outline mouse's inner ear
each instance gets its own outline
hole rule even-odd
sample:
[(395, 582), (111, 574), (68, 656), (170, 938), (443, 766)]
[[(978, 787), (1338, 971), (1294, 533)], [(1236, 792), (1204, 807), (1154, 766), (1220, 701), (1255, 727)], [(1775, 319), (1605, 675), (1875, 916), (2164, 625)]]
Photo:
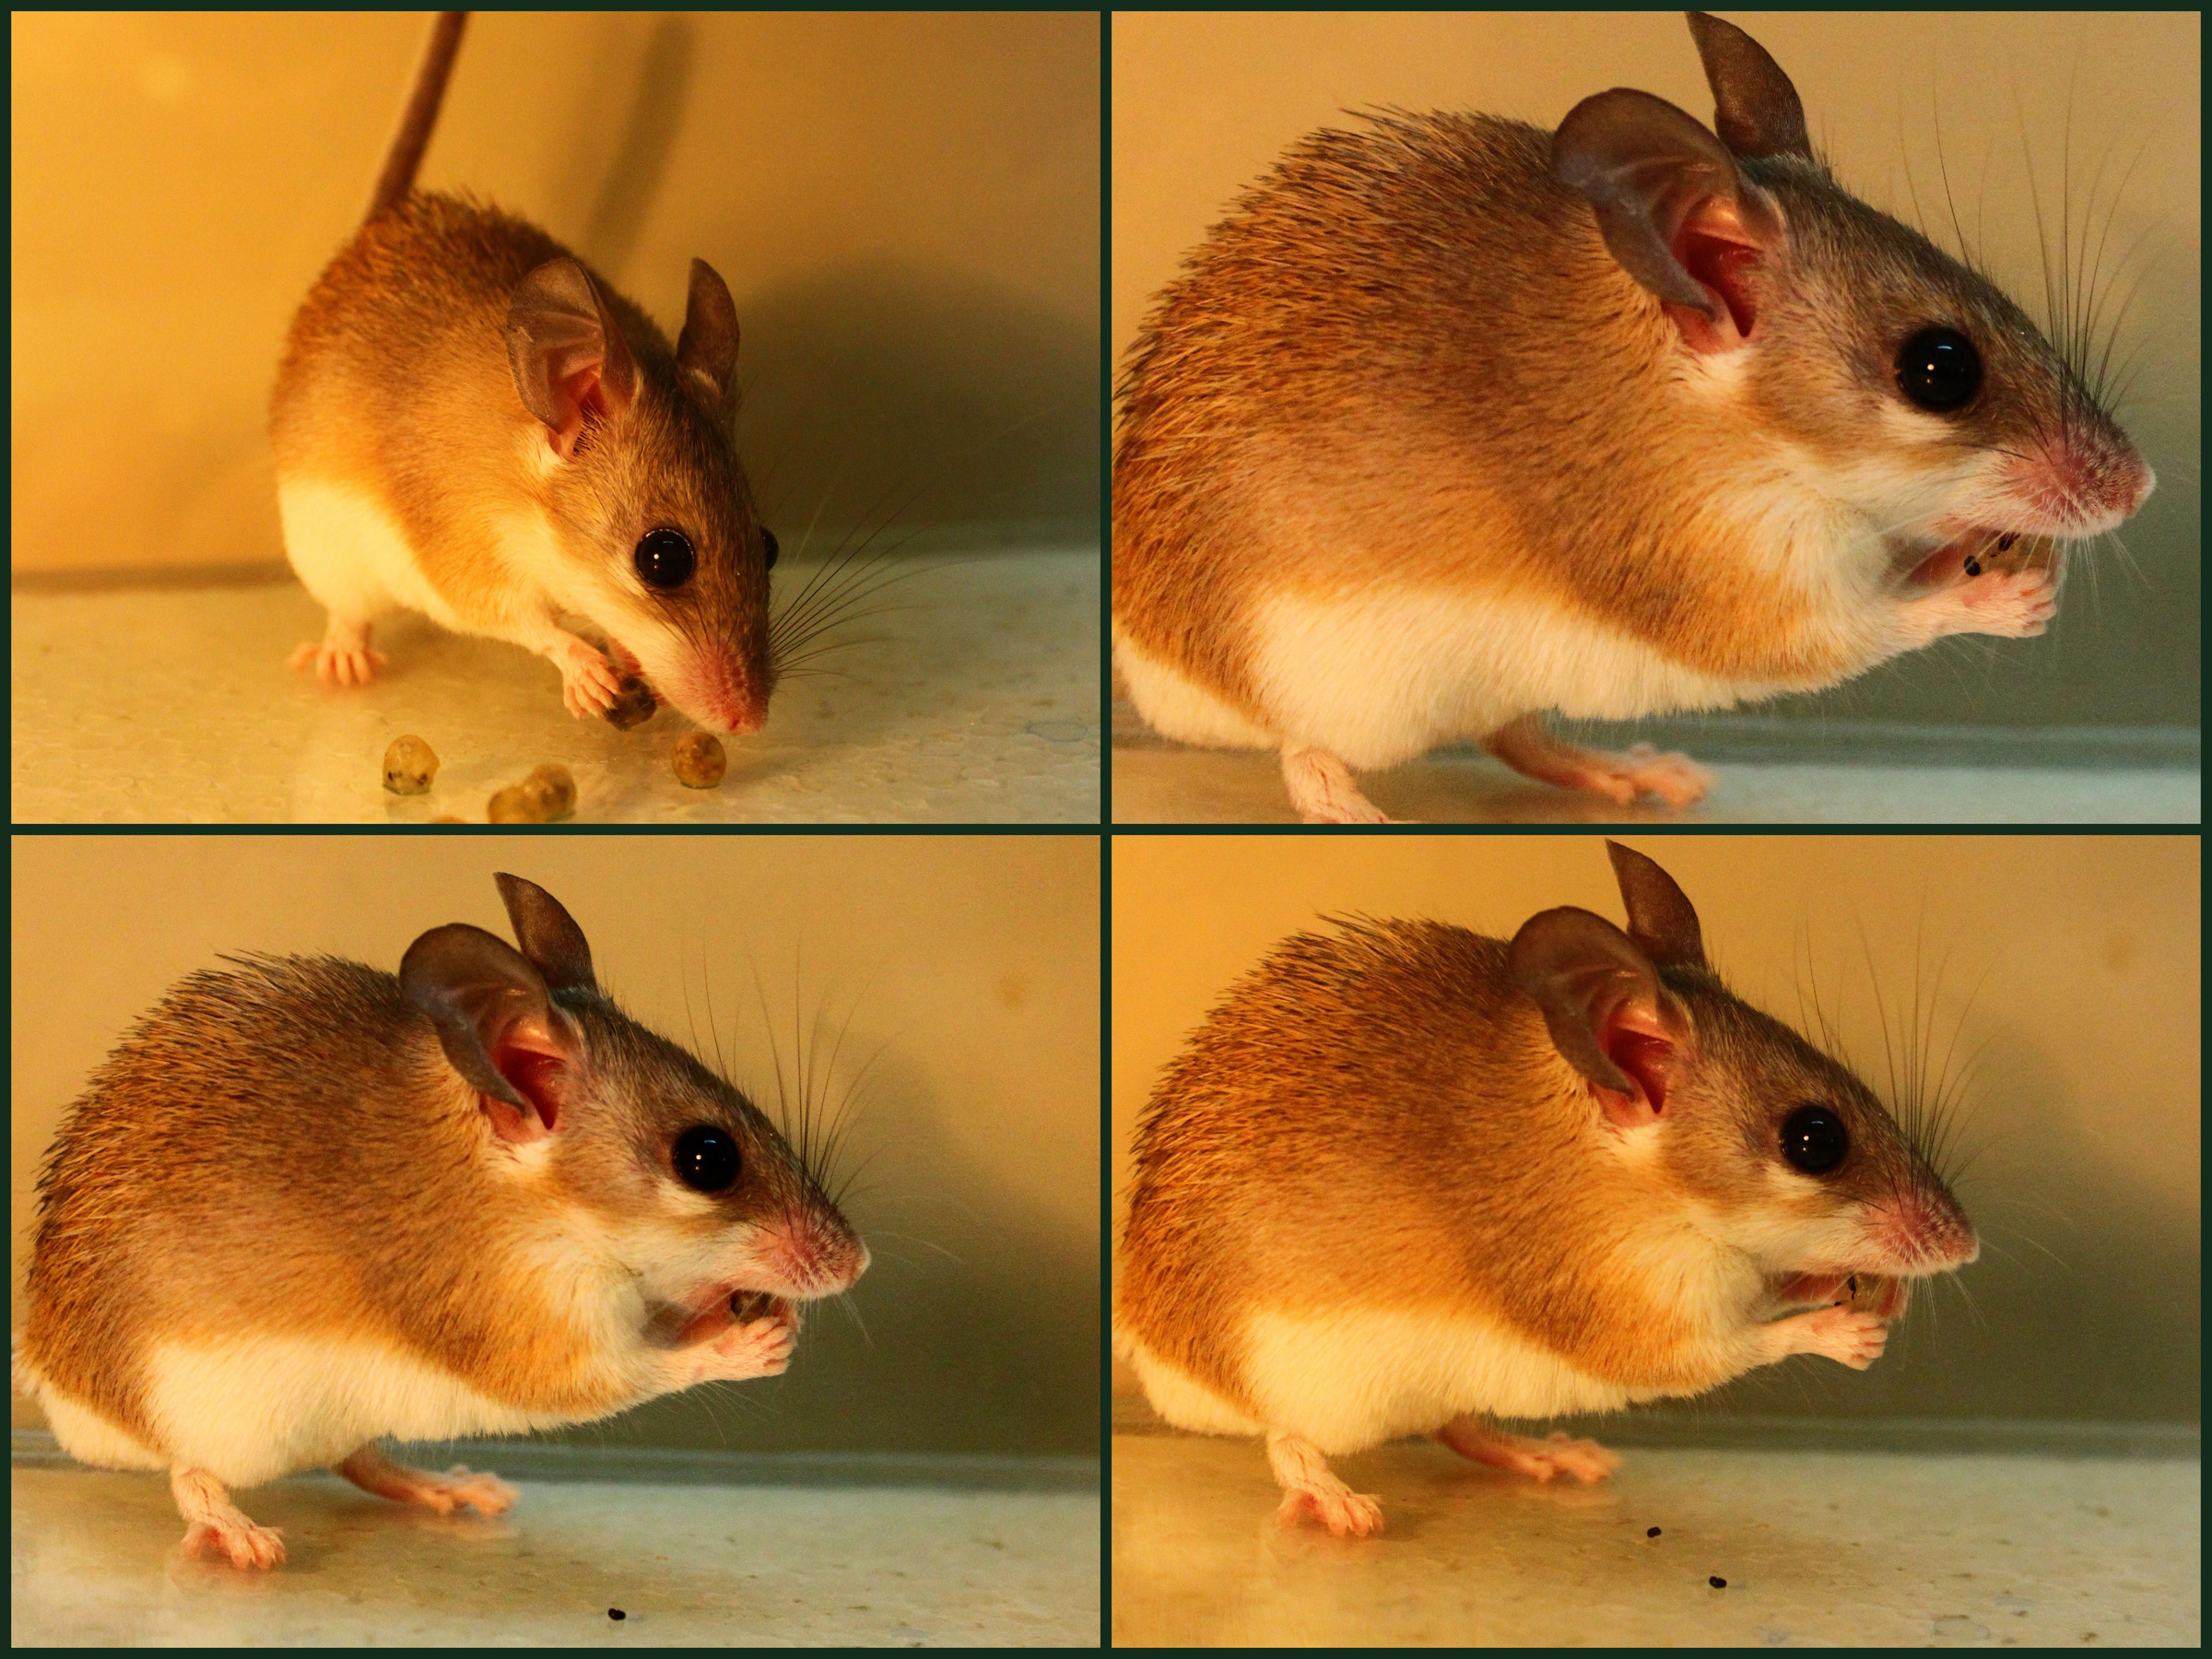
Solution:
[(399, 976), (405, 994), (431, 1020), (449, 1063), (477, 1090), (494, 1132), (510, 1144), (536, 1140), (559, 1128), (580, 1087), (584, 1060), (579, 1033), (570, 1018), (551, 1003), (545, 980), (528, 959), (493, 935), (467, 924), (456, 924), (431, 930), (416, 940), (404, 957)]
[(1551, 168), (1555, 177), (1589, 201), (1606, 247), (1626, 273), (1660, 301), (1688, 347), (1701, 354), (1742, 347), (1755, 332), (1759, 306), (1747, 270), (1779, 258), (1787, 238), (1783, 218), (1772, 197), (1740, 174), (1728, 149), (1699, 122), (1664, 100), (1635, 90), (1618, 88), (1582, 100), (1554, 134)]
[(739, 344), (739, 328), (735, 306), (724, 282), (707, 262), (695, 258), (691, 261), (687, 316), (677, 345), (677, 368), (688, 384), (726, 425), (734, 417), (737, 402), (736, 361)]
[(1716, 134), (1733, 154), (1744, 158), (1793, 157), (1809, 161), (1814, 159), (1799, 94), (1779, 65), (1756, 41), (1737, 26), (1700, 12), (1690, 12), (1687, 18), (1716, 103)]
[(1587, 1080), (1608, 1122), (1624, 1130), (1656, 1122), (1666, 1107), (1677, 1052), (1687, 1029), (1685, 1013), (1662, 987), (1655, 967), (1632, 939), (1601, 917), (1575, 907), (1560, 907), (1532, 917), (1516, 934), (1508, 953), (1508, 978), (1537, 1004), (1558, 1053)]
[(1628, 932), (1634, 942), (1654, 963), (1707, 969), (1699, 919), (1688, 897), (1665, 871), (1649, 857), (1609, 840), (1606, 844), (1629, 919)]
[(513, 382), (523, 405), (547, 428), (550, 445), (562, 459), (571, 458), (589, 421), (614, 418), (628, 410), (637, 395), (636, 366), (615, 318), (582, 265), (565, 256), (536, 267), (515, 288), (505, 331)]
[(590, 950), (579, 925), (555, 898), (534, 882), (502, 872), (494, 877), (513, 926), (521, 951), (539, 971), (549, 990), (575, 989), (598, 994)]

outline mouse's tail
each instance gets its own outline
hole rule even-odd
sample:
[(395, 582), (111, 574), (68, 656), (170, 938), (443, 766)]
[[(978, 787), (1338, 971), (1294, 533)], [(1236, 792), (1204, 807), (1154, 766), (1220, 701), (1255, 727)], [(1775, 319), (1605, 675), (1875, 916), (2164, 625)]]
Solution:
[(468, 16), (466, 12), (439, 13), (418, 66), (397, 131), (389, 148), (366, 216), (372, 218), (408, 195), (433, 131), (444, 91)]

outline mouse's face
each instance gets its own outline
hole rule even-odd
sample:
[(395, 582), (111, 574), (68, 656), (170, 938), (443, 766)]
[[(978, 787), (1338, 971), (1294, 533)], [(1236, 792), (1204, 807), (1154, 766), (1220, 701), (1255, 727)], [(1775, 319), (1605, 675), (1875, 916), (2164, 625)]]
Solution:
[(655, 692), (711, 732), (742, 735), (758, 731), (765, 722), (774, 677), (770, 643), (770, 571), (777, 558), (777, 538), (759, 521), (747, 478), (718, 418), (700, 401), (661, 383), (649, 385), (621, 418), (587, 429), (556, 479), (556, 512), (566, 533), (568, 571), (575, 585), (570, 600), (634, 657)]
[(1724, 993), (1670, 970), (1667, 981), (1689, 1012), (1695, 1033), (1676, 1073), (1669, 1110), (1679, 1113), (1664, 1152), (1674, 1182), (1699, 1202), (1710, 1230), (1776, 1276), (1864, 1273), (1918, 1277), (1962, 1265), (1979, 1253), (1974, 1229), (1942, 1180), (1863, 1082), (1793, 1030)]
[(1972, 574), (1967, 563), (1999, 563), (2020, 538), (2076, 540), (2113, 529), (2140, 507), (2155, 482), (2149, 468), (2087, 384), (2084, 364), (2067, 361), (2008, 298), (1908, 227), (1855, 201), (1806, 161), (1773, 160), (1740, 164), (1779, 204), (1786, 229), (1766, 263), (1745, 276), (1758, 312), (1746, 350), (1744, 394), (1821, 493), (1858, 512), (1891, 544), (1895, 568), (1938, 585)]
[(556, 1133), (550, 1171), (637, 1279), (659, 1340), (686, 1347), (727, 1328), (751, 1299), (794, 1302), (841, 1293), (868, 1265), (868, 1251), (781, 1134), (755, 1106), (682, 1049), (645, 1030), (596, 998), (563, 994), (559, 1000), (579, 1022), (589, 1058), (587, 1084), (604, 1109), (572, 1113), (568, 1134)]

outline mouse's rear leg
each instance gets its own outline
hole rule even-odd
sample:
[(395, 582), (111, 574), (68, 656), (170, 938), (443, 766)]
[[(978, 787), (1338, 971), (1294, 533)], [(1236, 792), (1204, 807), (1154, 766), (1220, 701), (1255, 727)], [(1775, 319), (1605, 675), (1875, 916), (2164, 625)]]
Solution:
[(328, 618), (323, 641), (300, 645), (288, 659), (293, 669), (312, 668), (323, 683), (344, 687), (371, 684), (387, 659), (370, 643), (372, 623), (400, 608), (387, 576), (413, 562), (405, 534), (383, 507), (359, 492), (327, 485), (308, 477), (279, 477), (279, 509), (287, 558), (310, 594), (325, 608)]
[(1313, 747), (1284, 747), (1281, 762), (1284, 779), (1293, 805), (1305, 823), (1378, 824), (1393, 822), (1361, 794), (1345, 763), (1332, 753)]
[(371, 622), (347, 619), (334, 610), (330, 614), (324, 641), (300, 644), (290, 656), (288, 665), (295, 670), (312, 667), (323, 683), (339, 686), (369, 685), (389, 659), (370, 644)]
[(172, 1496), (189, 1526), (182, 1547), (186, 1555), (201, 1554), (212, 1545), (239, 1568), (272, 1569), (284, 1563), (285, 1550), (279, 1529), (257, 1525), (232, 1503), (223, 1485), (206, 1471), (179, 1466), (171, 1469)]
[(1620, 1465), (1618, 1455), (1591, 1441), (1572, 1439), (1561, 1432), (1542, 1440), (1504, 1434), (1478, 1415), (1470, 1414), (1447, 1424), (1434, 1434), (1441, 1443), (1470, 1461), (1548, 1481), (1559, 1473), (1570, 1474), (1586, 1485), (1608, 1477)]
[(1482, 747), (1509, 766), (1529, 777), (1567, 788), (1594, 792), (1624, 806), (1647, 794), (1656, 795), (1672, 806), (1687, 806), (1703, 797), (1712, 784), (1712, 775), (1682, 754), (1658, 752), (1649, 745), (1638, 744), (1622, 755), (1585, 749), (1562, 742), (1547, 730), (1540, 714), (1531, 713), (1518, 718), (1482, 739)]
[(443, 1475), (412, 1469), (389, 1461), (371, 1441), (337, 1465), (337, 1473), (364, 1490), (396, 1501), (419, 1503), (445, 1515), (464, 1504), (485, 1515), (500, 1514), (511, 1507), (517, 1495), (514, 1488), (489, 1473), (474, 1473), (458, 1465)]
[(1382, 1529), (1382, 1518), (1377, 1496), (1357, 1494), (1330, 1471), (1324, 1456), (1312, 1443), (1290, 1434), (1270, 1431), (1266, 1444), (1270, 1466), (1286, 1495), (1277, 1512), (1278, 1521), (1293, 1522), (1308, 1512), (1324, 1522), (1334, 1535), (1364, 1536)]

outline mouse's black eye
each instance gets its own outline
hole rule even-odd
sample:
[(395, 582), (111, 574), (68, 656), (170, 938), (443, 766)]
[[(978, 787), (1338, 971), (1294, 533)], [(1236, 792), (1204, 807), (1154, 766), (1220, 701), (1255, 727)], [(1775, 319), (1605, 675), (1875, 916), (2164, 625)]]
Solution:
[(1944, 327), (1928, 327), (1912, 335), (1900, 348), (1895, 367), (1899, 387), (1912, 403), (1932, 412), (1947, 413), (1959, 408), (1971, 400), (1982, 385), (1983, 371), (1979, 355), (1971, 342), (1957, 331)]
[(727, 1132), (714, 1126), (700, 1124), (687, 1130), (677, 1139), (673, 1151), (673, 1164), (678, 1179), (696, 1191), (710, 1193), (724, 1192), (736, 1181), (741, 1164), (735, 1141)]
[(762, 526), (761, 534), (765, 553), (765, 560), (766, 568), (772, 570), (776, 564), (779, 554), (779, 543), (774, 534)]
[(650, 531), (637, 546), (633, 559), (639, 574), (648, 586), (664, 591), (677, 588), (689, 580), (695, 569), (696, 558), (690, 540), (679, 530), (665, 527)]
[(1783, 1122), (1780, 1135), (1783, 1156), (1794, 1169), (1813, 1176), (1830, 1173), (1841, 1163), (1849, 1148), (1849, 1135), (1841, 1116), (1826, 1107), (1807, 1104), (1793, 1112)]

